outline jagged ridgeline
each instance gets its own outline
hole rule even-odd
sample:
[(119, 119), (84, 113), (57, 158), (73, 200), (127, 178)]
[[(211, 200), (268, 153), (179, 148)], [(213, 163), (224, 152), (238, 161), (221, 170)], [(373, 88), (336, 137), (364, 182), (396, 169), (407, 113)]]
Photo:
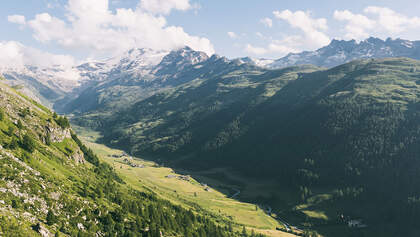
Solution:
[(85, 147), (70, 128), (68, 120), (52, 112), (30, 99), (20, 94), (10, 87), (0, 84), (0, 236), (158, 236), (235, 236), (244, 235), (232, 231), (230, 224), (203, 213), (185, 209), (158, 198), (154, 194), (135, 191), (126, 186), (109, 165), (100, 162), (94, 153)]

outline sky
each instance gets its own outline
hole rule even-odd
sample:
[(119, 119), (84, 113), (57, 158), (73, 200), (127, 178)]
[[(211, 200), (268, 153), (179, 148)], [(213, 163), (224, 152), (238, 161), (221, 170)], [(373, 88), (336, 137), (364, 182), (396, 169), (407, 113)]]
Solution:
[(360, 41), (372, 36), (384, 39), (389, 37), (413, 40), (420, 40), (420, 0), (357, 0), (347, 1), (317, 0), (296, 0), (292, 1), (278, 0), (12, 0), (5, 0), (0, 9), (0, 66), (9, 65), (19, 66), (29, 64), (47, 66), (55, 64), (72, 65), (91, 60), (98, 60), (114, 56), (135, 47), (162, 50), (172, 50), (186, 45), (196, 50), (203, 51), (210, 55), (215, 53), (232, 58), (248, 56), (260, 58), (279, 58), (293, 52), (317, 49), (326, 45), (333, 39), (355, 40)]

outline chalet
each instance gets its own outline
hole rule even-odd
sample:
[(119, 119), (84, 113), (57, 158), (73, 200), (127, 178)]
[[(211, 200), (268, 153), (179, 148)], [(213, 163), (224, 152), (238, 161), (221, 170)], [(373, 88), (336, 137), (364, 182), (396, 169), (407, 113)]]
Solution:
[(190, 181), (191, 177), (188, 175), (181, 175), (177, 177), (179, 178), (178, 179), (186, 181)]
[(355, 220), (349, 220), (348, 223), (348, 227), (353, 228), (363, 228), (368, 226), (365, 223), (364, 225), (361, 219), (357, 219)]

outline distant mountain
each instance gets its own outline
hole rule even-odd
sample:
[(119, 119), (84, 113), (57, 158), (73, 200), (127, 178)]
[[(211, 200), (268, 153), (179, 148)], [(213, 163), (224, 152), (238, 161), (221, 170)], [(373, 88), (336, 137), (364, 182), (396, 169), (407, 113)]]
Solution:
[(252, 64), (256, 66), (264, 67), (268, 67), (269, 65), (273, 64), (275, 60), (271, 59), (266, 59), (262, 58), (260, 59), (248, 57), (246, 57), (237, 59), (239, 62), (245, 63)]
[(89, 79), (90, 85), (80, 92), (77, 98), (62, 106), (55, 107), (57, 110), (65, 112), (85, 112), (99, 109), (102, 110), (108, 110), (121, 109), (127, 105), (148, 97), (159, 91), (164, 90), (194, 79), (198, 75), (188, 74), (189, 70), (195, 65), (209, 59), (205, 53), (195, 51), (188, 47), (169, 52), (165, 51), (156, 51), (149, 49), (134, 49), (129, 51), (120, 57), (111, 59), (102, 64), (87, 64), (79, 66), (79, 70), (83, 71), (81, 74)]
[(79, 75), (79, 71), (73, 68), (68, 68), (58, 65), (47, 68), (32, 66), (28, 65), (28, 66), (16, 68), (12, 67), (8, 68), (0, 68), (0, 76), (3, 76), (8, 84), (17, 88), (22, 88), (23, 91), (32, 98), (50, 107), (55, 103), (66, 96), (71, 94), (73, 90), (80, 87), (82, 84), (81, 79)]
[(329, 68), (335, 66), (358, 59), (397, 57), (406, 57), (414, 59), (420, 59), (420, 41), (412, 41), (400, 39), (394, 39), (389, 38), (384, 41), (378, 38), (371, 37), (358, 43), (354, 40), (344, 41), (346, 40), (332, 40), (330, 44), (315, 51), (306, 51), (299, 53), (291, 53), (284, 57), (276, 60), (271, 63), (263, 65), (262, 66), (273, 69), (297, 65), (308, 64)]
[[(168, 89), (194, 79), (196, 75), (190, 74), (192, 66), (211, 60), (208, 55), (202, 52), (195, 51), (188, 47), (172, 51), (164, 51), (134, 48), (118, 56), (106, 60), (88, 62), (72, 68), (66, 68), (62, 66), (57, 66), (46, 68), (34, 67), (29, 65), (23, 68), (12, 68), (0, 69), (0, 74), (4, 76), (10, 85), (19, 86), (24, 86), (24, 91), (33, 98), (54, 109), (61, 112), (85, 112), (102, 108), (114, 108), (146, 98), (159, 91)], [(250, 66), (274, 69), (297, 65), (309, 64), (327, 68), (339, 65), (353, 60), (367, 58), (406, 57), (420, 60), (420, 41), (413, 41), (398, 39), (391, 39), (383, 40), (372, 37), (358, 43), (354, 40), (347, 41), (341, 40), (333, 40), (329, 45), (314, 51), (307, 51), (300, 53), (292, 53), (282, 58), (276, 60), (268, 59), (257, 59), (248, 57), (231, 60), (223, 59), (235, 65), (247, 64)], [(211, 74), (219, 74), (218, 69), (212, 69)]]
[[(118, 56), (105, 60), (88, 62), (72, 68), (60, 66), (46, 67), (42, 68), (29, 65), (17, 68), (0, 68), (0, 74), (6, 79), (6, 83), (23, 91), (32, 98), (60, 112), (85, 111), (93, 109), (105, 103), (104, 98), (105, 93), (112, 93), (116, 98), (118, 94), (130, 97), (131, 92), (140, 98), (144, 98), (165, 87), (181, 83), (184, 79), (180, 78), (178, 74), (185, 70), (190, 66), (210, 59), (205, 53), (192, 50), (189, 46), (173, 51), (163, 51), (148, 49), (132, 49)], [(88, 96), (88, 103), (80, 102)]]

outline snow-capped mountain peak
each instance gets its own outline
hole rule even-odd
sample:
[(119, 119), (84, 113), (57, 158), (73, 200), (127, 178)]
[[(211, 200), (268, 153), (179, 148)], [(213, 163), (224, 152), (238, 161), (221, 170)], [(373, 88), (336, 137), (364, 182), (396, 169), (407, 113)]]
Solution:
[(266, 65), (269, 68), (279, 68), (302, 64), (310, 64), (325, 67), (333, 67), (353, 60), (367, 58), (405, 57), (416, 59), (420, 59), (420, 41), (413, 41), (398, 39), (394, 40), (390, 38), (383, 40), (375, 37), (371, 37), (357, 43), (355, 40), (332, 40), (329, 45), (326, 46), (314, 51), (307, 51), (299, 53), (291, 53), (286, 56)]

